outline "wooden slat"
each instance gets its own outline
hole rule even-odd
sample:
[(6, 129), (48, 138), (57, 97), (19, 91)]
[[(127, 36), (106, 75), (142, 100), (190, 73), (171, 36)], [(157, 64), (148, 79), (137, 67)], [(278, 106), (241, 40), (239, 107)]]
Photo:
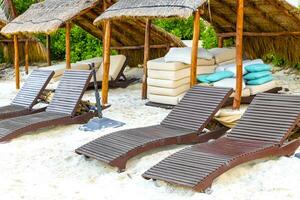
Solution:
[(124, 158), (129, 152), (133, 152), (137, 153), (142, 151), (141, 149), (147, 148), (152, 145), (161, 146), (166, 140), (173, 139), (173, 143), (175, 144), (182, 139), (191, 136), (193, 133), (195, 137), (207, 124), (219, 109), (226, 101), (232, 92), (232, 89), (217, 88), (198, 86), (196, 86), (188, 92), (179, 104), (160, 125), (146, 127), (126, 130), (121, 131), (106, 135), (84, 145), (76, 150), (77, 153), (82, 154), (95, 159), (110, 163), (118, 159)]
[(12, 104), (13, 105), (17, 105), (26, 107), (30, 109), (33, 107), (39, 97), (46, 87), (47, 85), (50, 81), (54, 74), (54, 72), (49, 70), (34, 70), (27, 79), (20, 91), (18, 92), (17, 96), (13, 99)]
[(75, 114), (78, 104), (84, 93), (91, 78), (91, 71), (81, 70), (66, 70), (55, 92), (55, 94), (51, 102), (46, 111), (49, 112), (56, 112), (66, 114), (73, 116)]

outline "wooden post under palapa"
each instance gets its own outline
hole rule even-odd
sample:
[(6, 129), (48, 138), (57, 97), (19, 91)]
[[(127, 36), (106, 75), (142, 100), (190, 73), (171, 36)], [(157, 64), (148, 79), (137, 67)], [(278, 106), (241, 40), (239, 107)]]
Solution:
[(142, 99), (147, 99), (147, 75), (148, 71), (147, 67), (147, 63), (149, 59), (150, 55), (150, 43), (151, 25), (151, 20), (149, 19), (146, 20), (145, 35), (144, 52), (143, 72), (143, 77), (142, 94)]
[(197, 10), (194, 15), (194, 24), (193, 41), (192, 51), (191, 64), (191, 71), (190, 82), (190, 86), (192, 87), (197, 84), (196, 75), (197, 77), (197, 67), (198, 53), (198, 49), (200, 34), (200, 10)]
[(52, 65), (51, 61), (52, 63), (51, 58), (51, 36), (47, 34), (46, 36), (46, 40), (47, 52), (47, 60), (48, 66), (51, 66)]
[(66, 22), (66, 69), (71, 69), (71, 38), (70, 40), (71, 34), (71, 24), (70, 22)]
[(224, 38), (222, 37), (218, 37), (218, 48), (223, 48)]
[(29, 42), (28, 38), (25, 42), (25, 73), (28, 74), (29, 72)]
[(236, 70), (236, 88), (233, 107), (235, 109), (239, 109), (241, 104), (242, 89), (243, 73), (243, 37), (244, 17), (244, 0), (237, 0), (237, 19), (236, 32), (237, 30), (236, 37), (236, 65), (237, 63)]
[(16, 35), (15, 34), (13, 38), (14, 40), (14, 63), (15, 71), (16, 85), (16, 89), (20, 89), (20, 77), (19, 60), (19, 45), (18, 36)]
[(108, 99), (109, 81), (109, 77), (110, 59), (110, 55), (111, 37), (111, 22), (109, 21), (105, 21), (104, 47), (103, 67), (103, 71), (102, 90), (102, 105), (106, 106), (105, 105), (108, 103)]

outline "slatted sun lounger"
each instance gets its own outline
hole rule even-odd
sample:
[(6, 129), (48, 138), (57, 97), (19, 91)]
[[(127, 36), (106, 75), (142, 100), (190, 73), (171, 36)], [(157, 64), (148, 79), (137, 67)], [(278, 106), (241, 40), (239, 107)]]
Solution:
[(9, 119), (4, 120), (0, 121), (0, 142), (6, 141), (14, 138), (24, 133), (34, 131), (41, 128), (45, 128), (53, 126), (84, 123), (94, 116), (93, 112), (89, 112), (82, 115), (76, 116), (76, 111), (79, 103), (88, 85), (92, 75), (91, 71), (81, 70), (76, 71), (74, 70), (66, 70), (56, 90), (53, 98), (47, 109), (43, 112), (33, 114)]
[(120, 131), (101, 137), (84, 145), (76, 150), (76, 153), (105, 162), (112, 166), (118, 167), (120, 173), (125, 170), (127, 161), (134, 156), (153, 149), (169, 145), (178, 144), (188, 144), (200, 142), (205, 142), (213, 138), (217, 138), (224, 134), (228, 129), (224, 127), (208, 133), (203, 133), (204, 128), (206, 127), (213, 118), (216, 113), (226, 101), (233, 91), (227, 88), (218, 88), (199, 86), (195, 86), (186, 94), (182, 100), (159, 125)]
[(6, 106), (0, 107), (0, 120), (6, 119), (19, 116), (31, 114), (43, 111), (45, 110), (45, 108), (35, 109), (33, 109), (33, 106), (37, 103), (38, 99), (50, 81), (54, 74), (54, 72), (49, 70), (34, 70), (27, 79), (23, 86), (18, 93), (11, 103), (11, 104)]
[(264, 93), (258, 95), (253, 101), (239, 123), (229, 134), (214, 141), (195, 145), (182, 150), (166, 158), (144, 173), (143, 177), (147, 179), (161, 180), (176, 184), (183, 186), (190, 187), (197, 191), (204, 191), (211, 187), (213, 180), (225, 172), (240, 164), (250, 161), (270, 156), (292, 156), (300, 144), (300, 139), (289, 141), (287, 139), (299, 123), (300, 115), (300, 96), (293, 96), (269, 94)]

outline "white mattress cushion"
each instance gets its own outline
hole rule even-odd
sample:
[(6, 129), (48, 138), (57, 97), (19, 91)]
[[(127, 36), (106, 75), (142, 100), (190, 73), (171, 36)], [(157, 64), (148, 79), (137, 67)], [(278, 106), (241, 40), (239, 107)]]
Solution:
[(227, 61), (232, 60), (236, 58), (236, 48), (212, 48), (214, 49), (210, 49), (209, 52), (213, 54), (215, 58), (217, 64)]
[(181, 69), (188, 68), (189, 66), (189, 65), (179, 62), (165, 62), (164, 58), (159, 58), (152, 60), (148, 61), (147, 66), (148, 69), (152, 69), (168, 71), (176, 71)]
[[(250, 89), (246, 88), (242, 90), (242, 97), (249, 97), (251, 94)], [(233, 93), (232, 94), (230, 97), (234, 97), (235, 96), (235, 92)]]
[(191, 78), (187, 77), (179, 80), (174, 81), (172, 80), (170, 80), (155, 79), (149, 78), (147, 80), (147, 82), (149, 86), (163, 87), (166, 88), (176, 88), (182, 85), (184, 85), (190, 83), (190, 79)]
[[(110, 63), (109, 76), (109, 80), (115, 80), (120, 72), (124, 64), (125, 64), (126, 58), (124, 55), (113, 55), (115, 56), (110, 56)], [(104, 64), (103, 62), (98, 70), (97, 69), (96, 75), (97, 81), (102, 81), (103, 79), (103, 64)], [(93, 82), (93, 79), (91, 79), (91, 82)]]
[[(188, 47), (184, 47), (178, 48), (174, 47), (176, 48), (171, 48), (167, 54), (165, 56), (165, 61), (168, 62), (182, 62), (187, 64), (191, 64), (191, 58), (192, 48)], [(212, 60), (214, 55), (205, 49), (203, 48), (198, 48), (198, 53), (197, 58)]]
[(200, 66), (214, 66), (215, 64), (215, 59), (209, 59), (211, 60), (203, 59), (199, 59), (198, 57), (197, 61), (197, 65)]
[[(218, 65), (216, 69), (217, 73), (219, 71), (227, 71), (225, 70), (229, 68), (233, 68), (235, 67), (236, 69), (236, 62), (235, 60), (231, 60), (229, 64), (229, 60), (228, 62), (224, 62), (219, 64)], [(243, 63), (243, 67), (247, 66), (246, 63), (249, 64), (247, 63), (251, 62), (251, 60), (244, 60)], [(245, 68), (244, 71), (246, 71)]]
[[(236, 78), (226, 78), (224, 79), (223, 79), (219, 81), (213, 83), (213, 86), (218, 87), (220, 87), (233, 88), (235, 91), (236, 87)], [(242, 82), (242, 88), (243, 90), (246, 86), (244, 80)]]
[(190, 76), (190, 68), (186, 68), (184, 69), (183, 69), (175, 71), (171, 71), (155, 70), (148, 70), (148, 77), (151, 78), (155, 79), (172, 80), (179, 80)]
[(235, 58), (231, 60), (230, 60), (220, 63), (218, 63), (219, 66), (224, 65), (235, 63), (236, 63), (236, 59)]
[(153, 94), (149, 94), (148, 97), (151, 102), (164, 104), (173, 105), (177, 105), (183, 97), (185, 93), (181, 93), (183, 94), (180, 94), (176, 96), (166, 96)]
[(197, 69), (197, 75), (205, 74), (209, 74), (214, 73), (217, 66), (215, 65), (211, 65), (213, 66), (198, 66)]
[[(110, 56), (110, 65), (109, 74), (111, 78), (111, 79), (115, 80), (120, 72), (122, 68), (125, 63), (126, 60), (126, 56), (122, 55), (112, 55), (114, 56)], [(103, 72), (103, 67), (104, 63), (102, 63), (99, 70), (102, 70), (102, 74)]]
[[(60, 80), (61, 76), (62, 76), (66, 69), (66, 64), (64, 63), (60, 64), (59, 64), (46, 67), (45, 67), (41, 69), (49, 70), (53, 70), (55, 73), (53, 77), (53, 81), (57, 81)], [(82, 70), (89, 70), (89, 66), (88, 64), (80, 63), (71, 63), (71, 69)]]
[(168, 96), (176, 96), (185, 92), (189, 90), (190, 88), (190, 84), (187, 84), (180, 86), (176, 88), (167, 88), (159, 87), (149, 86), (148, 89), (148, 93), (150, 94), (154, 94)]
[(103, 58), (101, 57), (97, 57), (89, 59), (88, 59), (76, 62), (79, 63), (89, 64), (93, 63), (95, 64), (95, 68), (98, 69), (102, 63), (103, 62)]
[(252, 95), (256, 95), (256, 94), (265, 92), (272, 89), (276, 88), (277, 86), (275, 81), (273, 81), (260, 85), (252, 85), (254, 86), (247, 85), (246, 88), (248, 88), (250, 90), (251, 94)]

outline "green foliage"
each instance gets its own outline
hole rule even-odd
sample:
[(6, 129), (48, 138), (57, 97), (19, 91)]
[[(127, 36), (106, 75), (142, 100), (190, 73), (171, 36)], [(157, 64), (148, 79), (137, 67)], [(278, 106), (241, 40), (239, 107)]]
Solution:
[[(160, 27), (171, 33), (175, 35), (183, 40), (191, 40), (193, 37), (193, 17), (188, 18), (187, 20), (183, 19), (160, 19), (155, 21), (154, 23)], [(201, 20), (200, 24), (201, 38), (203, 41), (203, 47), (206, 48), (212, 48), (217, 46), (217, 37), (215, 32), (212, 26), (206, 24), (205, 21)]]
[(17, 13), (20, 14), (21, 14), (27, 10), (30, 6), (31, 5), (34, 3), (39, 2), (36, 0), (13, 0), (13, 4), (14, 3), (17, 10)]
[(264, 56), (263, 58), (266, 62), (271, 63), (276, 66), (282, 67), (286, 67), (287, 66), (292, 67), (298, 69), (300, 69), (300, 63), (296, 64), (292, 64), (290, 63), (286, 60), (275, 53), (273, 52), (274, 53), (270, 53)]
[(207, 49), (210, 49), (218, 46), (218, 43), (216, 33), (212, 26), (208, 25), (205, 29), (201, 34), (201, 38), (203, 42), (203, 47)]
[[(102, 45), (100, 41), (94, 37), (77, 26), (72, 27), (71, 36), (71, 61), (74, 62), (81, 60), (87, 59), (98, 56), (102, 56)], [(52, 59), (57, 60), (63, 60), (65, 57), (65, 30), (61, 29), (56, 33), (51, 36), (51, 48), (52, 46), (51, 53)]]
[[(182, 19), (161, 19), (155, 20), (155, 24), (160, 27), (171, 33), (184, 40), (188, 40), (192, 39), (193, 35), (193, 19), (191, 16), (190, 18), (186, 20)], [(204, 26), (204, 25), (202, 22), (201, 25), (202, 29)]]

